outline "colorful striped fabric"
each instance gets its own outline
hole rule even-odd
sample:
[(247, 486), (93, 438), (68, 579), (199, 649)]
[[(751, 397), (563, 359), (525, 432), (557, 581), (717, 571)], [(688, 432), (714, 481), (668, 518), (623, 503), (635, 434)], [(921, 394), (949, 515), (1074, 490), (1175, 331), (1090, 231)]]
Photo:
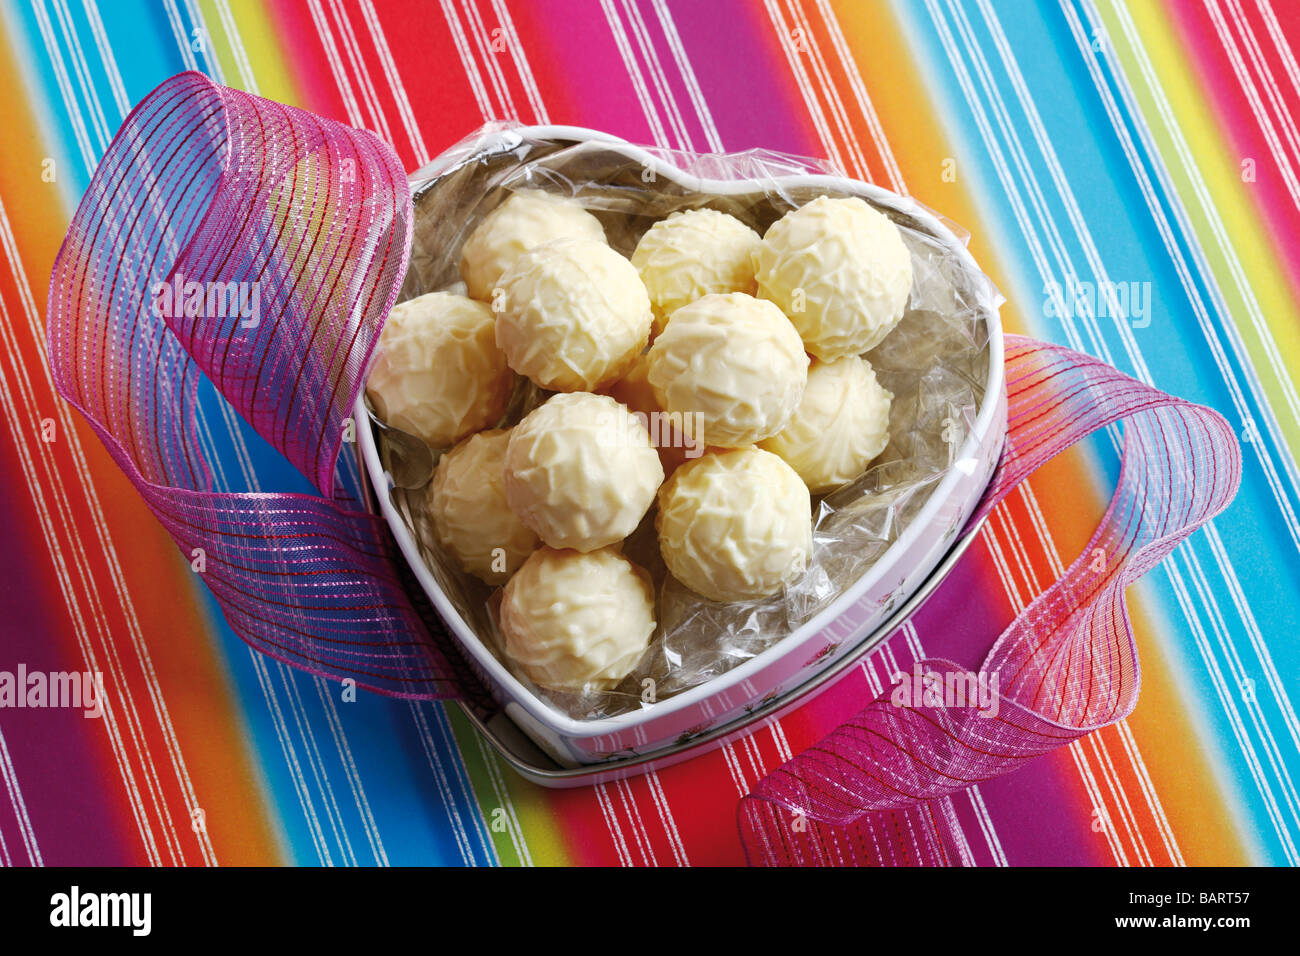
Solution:
[[(231, 2), (227, 0), (0, 0), (0, 129), (0, 391), (6, 524), (0, 671), (102, 671), (109, 708), (98, 720), (71, 709), (0, 709), (0, 859), (7, 863), (709, 864), (742, 862), (735, 803), (766, 772), (823, 735), (917, 659), (944, 654), (909, 628), (810, 704), (725, 749), (648, 777), (570, 792), (546, 792), (510, 775), (452, 706), (340, 695), (338, 687), (254, 653), (229, 631), (206, 590), (85, 422), (55, 395), (44, 350), (44, 292), (59, 243), (96, 163), (131, 106), (164, 78), (185, 69), (376, 132), (413, 168), (492, 116), (592, 126), (638, 141), (701, 151), (758, 147), (826, 157), (850, 173), (912, 195), (968, 229), (973, 252), (1007, 296), (1007, 327), (1093, 354), (1141, 381), (1221, 411), (1244, 441), (1243, 484), (1235, 502), (1129, 592), (1145, 682), (1128, 719), (950, 801), (975, 864), (1300, 863), (1300, 725), (1292, 701), (1300, 671), (1300, 592), (1292, 573), (1300, 543), (1300, 320), (1299, 11), (1276, 0), (1031, 4), (952, 0), (865, 4), (842, 0), (529, 2), (514, 0)], [(1117, 478), (1118, 433), (1111, 431), (1039, 473), (996, 514), (953, 576), (970, 601), (951, 638), (996, 634), (1081, 551)], [(301, 477), (208, 391), (197, 424), (222, 486), (306, 491)]]

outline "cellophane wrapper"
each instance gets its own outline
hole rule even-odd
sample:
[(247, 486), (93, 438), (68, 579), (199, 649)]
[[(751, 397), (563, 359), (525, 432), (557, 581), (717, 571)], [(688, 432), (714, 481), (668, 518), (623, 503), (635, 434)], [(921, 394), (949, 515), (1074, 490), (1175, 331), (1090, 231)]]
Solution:
[[(986, 316), (1003, 301), (989, 280), (962, 261), (912, 213), (916, 203), (863, 197), (897, 224), (913, 258), (914, 280), (905, 316), (883, 342), (865, 355), (882, 385), (892, 393), (889, 446), (856, 481), (813, 500), (813, 550), (807, 571), (779, 594), (756, 602), (716, 603), (696, 595), (667, 573), (656, 542), (653, 508), (623, 547), (624, 554), (651, 572), (657, 588), (657, 630), (637, 667), (614, 689), (565, 694), (536, 686), (504, 656), (495, 616), (501, 592), (462, 572), (433, 536), (423, 489), (391, 491), (436, 581), (472, 631), (530, 691), (570, 718), (596, 719), (651, 705), (643, 689), (654, 686), (654, 700), (662, 700), (713, 679), (777, 644), (845, 592), (882, 557), (928, 500), (975, 424), (989, 364)], [(415, 214), (411, 260), (399, 301), (438, 290), (465, 293), (459, 273), (460, 247), (480, 221), (516, 190), (539, 189), (576, 199), (603, 223), (610, 246), (629, 257), (650, 225), (676, 211), (706, 207), (729, 213), (761, 233), (784, 214), (821, 195), (859, 195), (851, 181), (823, 162), (758, 150), (728, 154), (696, 154), (596, 140), (545, 139), (524, 128), (492, 123), (466, 138), (411, 177)], [(499, 427), (511, 426), (550, 395), (523, 380)], [(386, 465), (396, 450), (381, 432), (375, 436)], [(679, 172), (667, 175), (658, 162)], [(964, 233), (945, 223), (963, 242)]]

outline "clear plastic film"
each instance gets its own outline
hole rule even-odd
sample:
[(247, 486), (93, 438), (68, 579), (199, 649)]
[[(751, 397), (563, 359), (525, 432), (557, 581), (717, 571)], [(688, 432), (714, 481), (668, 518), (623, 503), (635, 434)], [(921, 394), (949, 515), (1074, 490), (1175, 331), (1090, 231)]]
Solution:
[[(494, 615), (501, 593), (460, 570), (433, 538), (422, 490), (393, 489), (394, 503), (410, 526), (435, 579), (471, 629), (531, 691), (571, 718), (595, 719), (642, 707), (643, 680), (653, 678), (658, 701), (705, 682), (754, 657), (790, 634), (852, 586), (881, 558), (927, 501), (973, 427), (983, 396), (989, 357), (985, 316), (1002, 301), (988, 279), (952, 253), (950, 237), (937, 236), (915, 213), (916, 203), (869, 194), (823, 163), (762, 151), (720, 155), (689, 154), (590, 139), (540, 138), (534, 130), (490, 124), (411, 177), (415, 212), (412, 258), (399, 301), (433, 291), (465, 292), (458, 271), (461, 246), (482, 218), (518, 189), (540, 189), (576, 199), (603, 223), (610, 246), (629, 257), (650, 225), (676, 211), (704, 207), (729, 213), (761, 233), (785, 213), (821, 195), (859, 195), (895, 221), (912, 256), (914, 277), (906, 313), (897, 328), (865, 356), (892, 396), (889, 446), (857, 480), (813, 501), (814, 547), (807, 571), (781, 593), (761, 601), (721, 604), (697, 596), (667, 573), (658, 551), (653, 508), (623, 547), (625, 555), (651, 572), (658, 590), (657, 631), (635, 670), (615, 689), (568, 695), (536, 687), (504, 657)], [(549, 395), (524, 381), (500, 426), (511, 426)], [(399, 450), (380, 433), (376, 436), (386, 465)]]

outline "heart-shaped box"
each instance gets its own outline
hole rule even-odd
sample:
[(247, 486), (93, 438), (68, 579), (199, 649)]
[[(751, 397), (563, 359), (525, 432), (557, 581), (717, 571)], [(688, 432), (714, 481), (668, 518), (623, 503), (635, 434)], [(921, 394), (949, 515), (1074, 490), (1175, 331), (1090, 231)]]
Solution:
[[(767, 649), (711, 679), (642, 708), (593, 719), (576, 719), (521, 682), (491, 649), (488, 635), (465, 618), (449, 595), (448, 582), (426, 564), (411, 516), (395, 497), (392, 477), (385, 468), (378, 437), (368, 426), (358, 429), (360, 454), (381, 511), (418, 582), (506, 716), (561, 768), (579, 768), (553, 774), (522, 758), (507, 734), (479, 722), (516, 768), (542, 783), (559, 786), (588, 782), (587, 765), (598, 775), (617, 776), (665, 763), (724, 740), (754, 721), (774, 713), (877, 645), (940, 579), (970, 537), (961, 535), (1000, 457), (1007, 426), (1002, 333), (997, 309), (1000, 299), (952, 228), (920, 204), (874, 185), (792, 165), (775, 182), (792, 193), (860, 197), (895, 220), (939, 243), (970, 286), (964, 291), (984, 325), (987, 360), (980, 407), (944, 474), (882, 555), (825, 607)], [(663, 154), (600, 132), (570, 126), (492, 127), (473, 140), (457, 145), (411, 177), (415, 212), (414, 270), (421, 255), (451, 259), (459, 248), (421, 248), (421, 203), (449, 176), (489, 157), (498, 163), (540, 148), (562, 148), (579, 144), (643, 171), (643, 180), (723, 200), (756, 190), (753, 180), (707, 177), (707, 162), (688, 174)], [(355, 407), (355, 421), (369, 421), (363, 396)], [(462, 236), (475, 224), (469, 220), (459, 226)], [(703, 157), (725, 165), (731, 157)]]

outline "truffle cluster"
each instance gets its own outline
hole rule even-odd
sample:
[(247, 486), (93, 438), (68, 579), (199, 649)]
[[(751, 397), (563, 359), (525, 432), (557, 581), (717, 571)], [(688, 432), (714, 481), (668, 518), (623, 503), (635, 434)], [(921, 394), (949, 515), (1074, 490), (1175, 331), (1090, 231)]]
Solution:
[[(646, 230), (629, 260), (607, 243), (601, 221), (573, 198), (527, 189), (511, 195), (479, 222), (460, 250), (460, 271), (469, 296), (436, 291), (395, 307), (380, 340), (367, 394), (380, 417), (443, 452), (425, 495), (429, 539), (468, 573), (501, 590), (497, 616), (503, 652), (516, 671), (542, 688), (570, 693), (612, 688), (633, 672), (656, 631), (656, 588), (651, 574), (624, 556), (620, 547), (651, 512), (666, 571), (706, 601), (728, 602), (766, 600), (796, 580), (812, 560), (812, 498), (855, 480), (887, 446), (891, 397), (862, 355), (898, 325), (913, 281), (910, 255), (894, 222), (860, 199), (821, 197), (791, 211), (760, 233), (729, 214), (704, 208), (672, 214)], [(504, 419), (517, 383), (526, 378), (551, 395), (517, 421)]]

